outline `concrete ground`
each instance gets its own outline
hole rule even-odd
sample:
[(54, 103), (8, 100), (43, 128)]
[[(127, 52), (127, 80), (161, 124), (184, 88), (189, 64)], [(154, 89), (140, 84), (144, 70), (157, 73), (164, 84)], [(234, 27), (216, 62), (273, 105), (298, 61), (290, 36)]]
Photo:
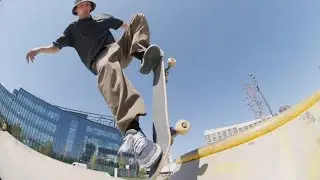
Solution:
[(0, 176), (2, 180), (89, 180), (104, 180), (117, 179), (111, 177), (107, 173), (95, 171), (78, 167), (68, 164), (64, 163), (41, 154), (25, 145), (16, 139), (6, 132), (0, 131)]

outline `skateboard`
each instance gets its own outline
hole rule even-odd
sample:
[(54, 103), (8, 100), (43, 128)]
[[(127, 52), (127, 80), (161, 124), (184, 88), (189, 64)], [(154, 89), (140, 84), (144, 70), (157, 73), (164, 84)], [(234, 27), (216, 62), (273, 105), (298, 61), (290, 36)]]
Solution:
[(185, 120), (181, 120), (177, 122), (174, 128), (169, 125), (169, 121), (167, 103), (167, 90), (166, 85), (168, 81), (169, 70), (176, 65), (176, 60), (173, 58), (169, 58), (167, 62), (168, 66), (165, 69), (164, 63), (162, 57), (160, 62), (153, 70), (154, 75), (153, 84), (153, 97), (152, 101), (153, 121), (153, 141), (161, 147), (162, 151), (162, 156), (154, 166), (150, 168), (149, 175), (149, 179), (156, 179), (160, 174), (160, 172), (166, 161), (169, 151), (170, 147), (173, 143), (174, 138), (178, 135), (184, 135), (189, 131), (190, 127), (190, 123)]

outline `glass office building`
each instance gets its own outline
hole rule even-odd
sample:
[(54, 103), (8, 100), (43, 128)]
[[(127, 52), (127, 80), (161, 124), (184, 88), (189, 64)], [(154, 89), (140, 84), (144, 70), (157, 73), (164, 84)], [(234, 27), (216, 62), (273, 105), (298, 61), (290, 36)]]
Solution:
[[(11, 93), (0, 83), (0, 114), (7, 122), (11, 126), (15, 125), (20, 127), (20, 139), (23, 143), (36, 150), (41, 151), (46, 151), (48, 155), (56, 159), (71, 163), (76, 162), (85, 163), (92, 166), (92, 168), (97, 170), (106, 171), (113, 175), (114, 168), (119, 166), (119, 158), (116, 154), (122, 141), (122, 136), (120, 132), (115, 126), (115, 122), (112, 117), (74, 110), (52, 105), (33, 95), (22, 88), (15, 90)], [(120, 176), (135, 176), (138, 168), (137, 163), (132, 154), (126, 154), (120, 158), (127, 168), (118, 170)]]

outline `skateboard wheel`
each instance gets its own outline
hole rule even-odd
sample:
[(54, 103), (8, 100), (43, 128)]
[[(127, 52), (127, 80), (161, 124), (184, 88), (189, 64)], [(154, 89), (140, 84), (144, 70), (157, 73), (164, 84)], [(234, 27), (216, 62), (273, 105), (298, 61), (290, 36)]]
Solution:
[(176, 123), (175, 128), (175, 130), (179, 133), (177, 134), (183, 135), (187, 133), (189, 131), (190, 127), (190, 123), (188, 121), (184, 120), (180, 120)]
[(4, 124), (2, 124), (2, 130), (5, 131), (7, 130), (7, 126), (4, 122)]
[(167, 62), (170, 67), (171, 67), (175, 66), (176, 62), (177, 61), (173, 58), (169, 58)]

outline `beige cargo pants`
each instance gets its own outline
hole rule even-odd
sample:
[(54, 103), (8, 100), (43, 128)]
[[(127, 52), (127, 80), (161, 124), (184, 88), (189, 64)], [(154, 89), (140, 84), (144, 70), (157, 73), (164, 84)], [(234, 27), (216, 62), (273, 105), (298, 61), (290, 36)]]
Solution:
[(97, 60), (96, 69), (98, 77), (98, 87), (113, 115), (116, 121), (117, 126), (122, 133), (124, 133), (129, 124), (134, 120), (137, 115), (141, 114), (145, 114), (145, 106), (142, 98), (133, 85), (128, 79), (126, 75), (123, 73), (122, 69), (126, 68), (131, 62), (133, 58), (131, 54), (139, 49), (141, 49), (138, 43), (148, 47), (150, 41), (149, 32), (149, 27), (146, 19), (143, 14), (135, 14), (132, 18), (128, 29), (124, 33), (119, 41), (110, 45), (110, 47), (99, 56)]

